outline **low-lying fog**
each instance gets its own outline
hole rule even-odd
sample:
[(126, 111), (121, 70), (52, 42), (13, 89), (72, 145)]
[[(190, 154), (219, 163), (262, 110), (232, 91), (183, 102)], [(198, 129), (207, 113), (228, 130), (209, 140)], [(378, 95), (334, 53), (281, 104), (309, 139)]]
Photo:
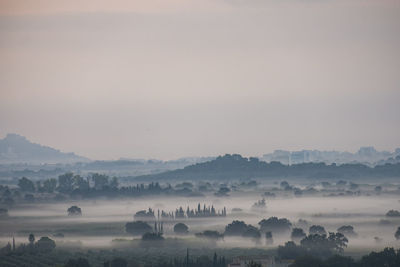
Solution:
[[(218, 211), (226, 207), (227, 217), (188, 219), (179, 219), (172, 221), (164, 220), (164, 237), (174, 237), (173, 227), (176, 222), (183, 222), (189, 226), (190, 235), (182, 238), (195, 239), (193, 234), (207, 230), (216, 230), (223, 234), (225, 226), (235, 220), (242, 220), (257, 227), (260, 220), (273, 216), (290, 219), (294, 227), (303, 228), (304, 232), (308, 233), (308, 228), (312, 225), (323, 225), (327, 231), (336, 231), (339, 227), (345, 225), (352, 225), (358, 236), (354, 238), (349, 238), (348, 250), (371, 250), (380, 249), (388, 246), (400, 248), (400, 242), (395, 240), (394, 234), (400, 223), (400, 218), (389, 218), (384, 215), (388, 210), (400, 208), (399, 198), (395, 196), (386, 196), (312, 197), (286, 197), (282, 196), (271, 199), (266, 199), (266, 209), (256, 210), (252, 209), (252, 205), (262, 197), (258, 194), (241, 192), (227, 197), (218, 197), (212, 196), (185, 198), (181, 197), (164, 197), (160, 198), (150, 197), (134, 199), (114, 200), (94, 200), (44, 204), (40, 203), (34, 203), (10, 209), (8, 219), (0, 219), (0, 240), (2, 247), (15, 236), (16, 243), (22, 242), (26, 243), (28, 235), (32, 232), (37, 236), (49, 236), (56, 240), (58, 246), (112, 247), (114, 239), (130, 239), (134, 238), (125, 232), (125, 223), (133, 220), (133, 216), (137, 211), (152, 208), (157, 216), (157, 210), (171, 212), (182, 206), (185, 211), (188, 206), (196, 210), (198, 203), (209, 206), (213, 205)], [(264, 236), (261, 240), (261, 244), (242, 238), (226, 237), (222, 240), (218, 241), (216, 245), (222, 247), (237, 247), (266, 246)], [(78, 217), (67, 216), (67, 209), (73, 205), (78, 205), (82, 210), (82, 216)], [(290, 233), (279, 237), (274, 237), (274, 247), (290, 240)], [(307, 220), (308, 225), (297, 224), (299, 219)], [(62, 233), (65, 237), (57, 237), (57, 233)]]

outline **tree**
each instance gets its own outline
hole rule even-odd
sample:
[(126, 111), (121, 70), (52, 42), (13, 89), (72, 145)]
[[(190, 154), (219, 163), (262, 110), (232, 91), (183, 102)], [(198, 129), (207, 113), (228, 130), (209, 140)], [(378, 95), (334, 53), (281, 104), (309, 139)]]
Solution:
[(160, 241), (164, 240), (164, 236), (163, 238), (162, 233), (155, 233), (147, 232), (142, 235), (142, 240), (145, 241)]
[(306, 251), (312, 255), (322, 257), (326, 257), (330, 256), (334, 253), (342, 253), (345, 247), (347, 247), (348, 240), (343, 234), (339, 233), (329, 233), (329, 236), (316, 234), (311, 234), (301, 240), (300, 244)]
[(292, 225), (290, 221), (288, 219), (284, 218), (270, 217), (271, 218), (261, 220), (258, 224), (260, 225), (260, 231), (265, 232), (271, 231), (272, 232), (281, 233), (289, 231)]
[(210, 239), (216, 240), (222, 238), (223, 238), (223, 234), (221, 234), (217, 231), (205, 230), (207, 231), (205, 231), (201, 233), (196, 233), (195, 235), (196, 237), (200, 237)]
[(394, 235), (397, 240), (399, 240), (400, 238), (400, 227), (398, 227), (397, 230)]
[(273, 237), (271, 232), (270, 231), (265, 233), (266, 240), (266, 244), (268, 245), (272, 245), (273, 243)]
[(305, 237), (306, 237), (306, 235), (303, 230), (304, 229), (298, 228), (293, 228), (292, 231), (291, 235), (291, 239), (294, 241), (299, 241)]
[(277, 251), (280, 258), (287, 259), (295, 259), (300, 257), (306, 254), (306, 253), (305, 249), (301, 246), (297, 246), (293, 241), (287, 241), (284, 246), (279, 246)]
[(86, 179), (85, 179), (79, 175), (75, 175), (73, 178), (73, 187), (77, 188), (81, 190), (88, 190), (89, 188), (89, 181)]
[(225, 232), (223, 233), (227, 236), (242, 236), (245, 231), (246, 233), (247, 228), (247, 224), (243, 221), (240, 221), (236, 220), (234, 221), (233, 221), (225, 227)]
[(400, 217), (400, 212), (397, 210), (389, 210), (386, 214), (387, 217)]
[(113, 177), (110, 183), (110, 187), (113, 188), (118, 188), (119, 183), (117, 177)]
[(174, 233), (179, 234), (187, 234), (188, 232), (188, 226), (183, 223), (177, 223), (176, 225), (175, 223), (174, 229)]
[(35, 241), (35, 237), (33, 233), (31, 233), (28, 238), (30, 244), (33, 245)]
[(150, 208), (149, 207), (148, 211), (144, 210), (139, 211), (134, 215), (134, 219), (137, 220), (141, 220), (152, 221), (156, 219), (154, 213), (154, 211)]
[(108, 185), (108, 183), (109, 177), (107, 175), (95, 173), (95, 174), (92, 175), (92, 180), (94, 181), (95, 187), (98, 191), (99, 190), (103, 189), (104, 186)]
[(132, 235), (142, 235), (148, 232), (152, 232), (153, 229), (152, 228), (148, 223), (141, 221), (137, 221), (133, 222), (127, 222), (125, 226), (126, 232)]
[(35, 191), (35, 187), (33, 182), (25, 177), (23, 177), (18, 181), (18, 185), (22, 192), (23, 191), (29, 192), (33, 192)]
[(323, 266), (326, 267), (337, 267), (335, 266), (342, 267), (355, 267), (357, 266), (354, 261), (351, 257), (346, 257), (338, 255), (334, 255), (326, 260), (325, 261)]
[(53, 240), (48, 237), (44, 236), (46, 237), (41, 237), (36, 243), (35, 245), (38, 250), (44, 252), (48, 252), (56, 248), (56, 244)]
[(68, 208), (67, 213), (68, 211), (68, 216), (81, 216), (82, 214), (81, 208), (80, 208), (77, 206), (70, 206), (72, 207)]
[(73, 173), (69, 172), (59, 176), (58, 179), (58, 185), (59, 183), (58, 191), (62, 192), (63, 193), (68, 193), (72, 191), (73, 189)]
[(49, 179), (48, 179), (44, 181), (43, 182), (43, 187), (42, 187), (44, 191), (49, 193), (53, 193), (57, 186), (57, 180), (53, 178)]
[(348, 240), (343, 234), (339, 233), (334, 233), (330, 232), (328, 238), (332, 245), (331, 246), (333, 249), (334, 250), (339, 253), (343, 253), (345, 247), (347, 247)]
[(218, 192), (217, 192), (213, 195), (221, 197), (222, 196), (229, 196), (229, 194), (228, 194), (231, 190), (229, 188), (225, 187), (220, 187), (222, 188), (219, 188)]
[(327, 233), (324, 227), (319, 225), (312, 225), (309, 229), (309, 234), (312, 235), (318, 234), (319, 235), (326, 235)]
[(396, 267), (400, 266), (400, 253), (398, 250), (397, 252), (392, 248), (385, 248), (383, 251), (379, 252), (371, 252), (369, 255), (363, 256), (360, 262), (359, 266), (366, 267), (374, 267), (379, 266), (392, 267)]
[(243, 234), (242, 232), (242, 237), (244, 237), (256, 239), (256, 240), (261, 238), (261, 234), (259, 230), (255, 227), (251, 225), (248, 225), (247, 228)]
[(356, 237), (357, 235), (358, 234), (354, 231), (354, 227), (350, 225), (346, 225), (339, 227), (337, 230), (337, 232), (341, 233), (347, 237)]

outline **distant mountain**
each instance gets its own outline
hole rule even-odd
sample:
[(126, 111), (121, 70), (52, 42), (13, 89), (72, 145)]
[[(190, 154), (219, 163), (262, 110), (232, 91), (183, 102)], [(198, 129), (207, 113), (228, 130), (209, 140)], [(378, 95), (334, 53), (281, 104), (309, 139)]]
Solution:
[(269, 163), (261, 161), (257, 158), (246, 158), (236, 154), (234, 155), (227, 154), (224, 156), (220, 156), (213, 160), (188, 166), (182, 169), (151, 175), (146, 175), (135, 178), (140, 179), (144, 179), (153, 181), (168, 180), (227, 180), (257, 178), (297, 177), (312, 178), (353, 178), (368, 177), (372, 178), (387, 177), (400, 177), (400, 163), (394, 164), (388, 164), (371, 167), (361, 164), (346, 164), (338, 165), (334, 164), (328, 165), (324, 163), (307, 163), (288, 165), (284, 165), (279, 162), (273, 162)]
[(16, 134), (8, 134), (4, 139), (0, 139), (0, 163), (4, 164), (9, 163), (64, 163), (81, 162), (88, 161), (87, 158), (76, 155), (73, 153), (65, 153), (53, 148), (36, 144), (31, 142), (23, 136)]

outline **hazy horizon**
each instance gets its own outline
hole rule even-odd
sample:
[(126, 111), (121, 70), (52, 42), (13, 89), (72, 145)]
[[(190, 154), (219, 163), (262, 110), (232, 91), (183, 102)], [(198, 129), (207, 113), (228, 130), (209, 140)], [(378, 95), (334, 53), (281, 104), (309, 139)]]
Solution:
[(12, 132), (24, 135), (31, 141), (94, 159), (143, 158), (173, 159), (191, 156), (213, 156), (228, 153), (239, 153), (245, 155), (261, 155), (277, 149), (294, 150), (306, 149), (356, 151), (363, 146), (373, 146), (378, 150), (392, 150), (400, 146), (400, 52), (400, 2), (395, 0), (307, 1), (296, 0), (280, 1), (227, 1), (223, 0), (209, 1), (86, 1), (84, 5), (79, 1), (0, 1), (0, 137)]

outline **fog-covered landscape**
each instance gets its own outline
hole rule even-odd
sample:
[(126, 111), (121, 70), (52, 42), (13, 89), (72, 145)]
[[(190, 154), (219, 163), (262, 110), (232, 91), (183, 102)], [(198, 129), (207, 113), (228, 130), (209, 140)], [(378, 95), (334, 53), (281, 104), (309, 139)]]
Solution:
[(400, 2), (396, 0), (117, 0), (110, 1), (88, 0), (0, 0), (0, 267), (400, 267)]
[[(297, 266), (297, 259), (304, 256), (328, 259), (337, 253), (341, 254), (334, 266), (352, 265), (374, 266), (375, 256), (363, 257), (372, 251), (381, 251), (387, 248), (400, 249), (400, 200), (399, 163), (370, 166), (354, 163), (343, 165), (320, 163), (304, 163), (285, 165), (279, 162), (265, 162), (255, 157), (247, 158), (237, 154), (227, 154), (213, 158), (200, 160), (176, 170), (150, 171), (138, 176), (109, 176), (120, 163), (98, 165), (105, 173), (77, 170), (79, 174), (69, 171), (52, 178), (41, 178), (37, 176), (19, 178), (7, 176), (10, 172), (2, 172), (2, 184), (0, 188), (2, 208), (0, 226), (1, 261), (6, 266), (19, 265), (26, 260), (25, 254), (51, 252), (56, 258), (36, 256), (35, 264), (77, 264), (73, 258), (84, 259), (85, 264), (97, 265), (108, 260), (121, 260), (130, 266), (152, 264), (156, 266), (206, 266), (210, 264), (217, 266), (240, 264), (260, 264), (264, 266)], [(50, 238), (42, 246), (39, 241), (29, 241), (29, 236)], [(151, 168), (148, 164), (131, 164), (129, 170)], [(90, 163), (77, 163), (72, 166), (61, 162), (60, 167), (83, 166)], [(16, 164), (2, 164), (3, 168), (14, 169)], [(208, 262), (198, 262), (200, 258), (208, 256)], [(36, 168), (43, 166), (30, 163), (27, 167)], [(62, 250), (69, 253), (56, 257)]]

